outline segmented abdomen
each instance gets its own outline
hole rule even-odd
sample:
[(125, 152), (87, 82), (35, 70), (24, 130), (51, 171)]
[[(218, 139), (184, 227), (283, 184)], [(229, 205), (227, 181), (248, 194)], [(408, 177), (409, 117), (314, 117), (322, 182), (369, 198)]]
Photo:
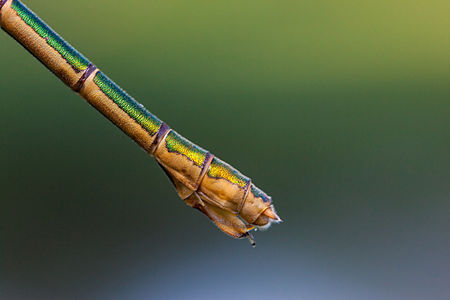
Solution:
[[(0, 0), (0, 25), (72, 89), (80, 94), (92, 105), (134, 140), (160, 163), (174, 182), (180, 196), (187, 202), (194, 193), (203, 201), (228, 212), (221, 215), (230, 218), (229, 213), (239, 215), (250, 224), (264, 224), (269, 222), (260, 215), (264, 213), (270, 219), (280, 221), (272, 209), (268, 210), (271, 205), (271, 198), (254, 186), (250, 179), (229, 165), (195, 144), (184, 138), (152, 114), (105, 75), (18, 0)], [(210, 216), (220, 215), (214, 208), (207, 207), (202, 211)], [(226, 225), (227, 221), (219, 218), (214, 221)]]

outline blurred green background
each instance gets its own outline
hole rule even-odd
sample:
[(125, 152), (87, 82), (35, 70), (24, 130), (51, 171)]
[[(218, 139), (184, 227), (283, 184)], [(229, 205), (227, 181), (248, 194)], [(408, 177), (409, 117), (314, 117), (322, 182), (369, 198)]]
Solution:
[(220, 1), (44, 1), (23, 1), (60, 34), (151, 111), (187, 137), (239, 169), (270, 195), (285, 222), (265, 232), (255, 232), (257, 247), (253, 250), (247, 241), (231, 239), (216, 229), (204, 216), (184, 205), (159, 167), (138, 146), (60, 82), (7, 34), (0, 34), (0, 238), (0, 296), (4, 299), (342, 299), (448, 299), (450, 295), (450, 50), (448, 1)]

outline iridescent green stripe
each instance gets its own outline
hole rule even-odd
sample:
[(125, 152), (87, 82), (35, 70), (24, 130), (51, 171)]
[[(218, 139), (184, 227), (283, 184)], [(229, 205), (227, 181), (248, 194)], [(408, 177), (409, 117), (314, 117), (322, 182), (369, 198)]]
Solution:
[(251, 192), (256, 198), (260, 198), (264, 201), (262, 202), (271, 202), (271, 198), (267, 195), (261, 190), (252, 184), (251, 185)]
[(28, 25), (40, 36), (46, 40), (48, 44), (60, 54), (73, 68), (76, 72), (80, 72), (86, 69), (89, 65), (89, 61), (63, 39), (46, 24), (30, 10), (23, 4), (19, 0), (14, 0), (11, 5), (12, 9), (15, 10), (18, 15), (24, 22)]
[(130, 96), (111, 80), (105, 75), (99, 71), (94, 78), (95, 83), (105, 95), (109, 98), (115, 103), (126, 113), (133, 119), (153, 137), (158, 131), (162, 123), (159, 119), (148, 111), (145, 107)]
[(215, 157), (211, 164), (208, 172), (208, 176), (215, 178), (222, 179), (226, 180), (243, 188), (246, 186), (250, 179), (245, 176), (235, 169), (226, 163)]
[(201, 167), (206, 158), (207, 151), (194, 144), (177, 133), (173, 130), (167, 135), (166, 139), (166, 147), (168, 151), (180, 154), (186, 157), (199, 167)]

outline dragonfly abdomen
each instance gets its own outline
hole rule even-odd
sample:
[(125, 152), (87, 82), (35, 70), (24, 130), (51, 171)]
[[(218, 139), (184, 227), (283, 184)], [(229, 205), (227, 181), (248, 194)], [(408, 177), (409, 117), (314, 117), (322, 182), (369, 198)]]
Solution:
[(249, 237), (253, 241), (249, 232), (254, 226), (267, 227), (273, 222), (280, 221), (271, 203), (271, 198), (255, 186), (250, 179), (231, 166), (180, 135), (159, 119), (112, 81), (18, 0), (0, 0), (0, 26), (20, 43), (68, 86), (80, 95), (155, 158), (174, 184), (180, 197), (190, 206), (198, 209), (208, 216), (222, 231), (236, 238)]

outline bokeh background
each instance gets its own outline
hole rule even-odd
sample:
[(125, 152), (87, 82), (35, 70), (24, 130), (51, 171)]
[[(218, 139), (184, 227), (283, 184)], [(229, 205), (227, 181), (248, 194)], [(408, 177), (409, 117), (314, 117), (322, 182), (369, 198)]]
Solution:
[(0, 279), (1, 299), (446, 299), (450, 298), (450, 51), (448, 1), (218, 1), (93, 1), (26, 1), (28, 6), (139, 101), (181, 133), (239, 169), (272, 196), (284, 223), (254, 234), (258, 245), (254, 250), (246, 240), (234, 240), (221, 233), (201, 213), (186, 207), (156, 163), (128, 138), (59, 81), (10, 37), (0, 34)]

